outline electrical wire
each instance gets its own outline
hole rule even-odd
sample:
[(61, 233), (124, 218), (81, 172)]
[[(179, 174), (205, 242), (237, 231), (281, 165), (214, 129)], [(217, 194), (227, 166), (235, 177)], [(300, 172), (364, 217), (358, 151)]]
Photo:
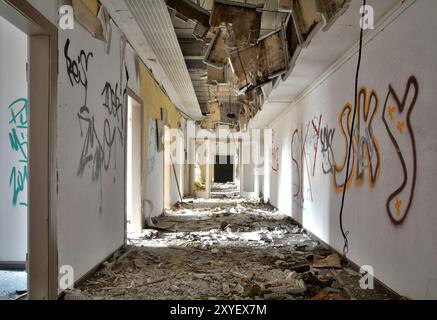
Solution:
[[(349, 250), (349, 241), (348, 237), (350, 232), (344, 230), (343, 221), (343, 217), (345, 201), (347, 190), (347, 184), (348, 182), (351, 157), (355, 127), (355, 123), (357, 111), (358, 99), (358, 93), (359, 77), (361, 66), (363, 43), (364, 28), (363, 24), (364, 24), (365, 11), (363, 11), (362, 16), (360, 27), (360, 37), (358, 59), (355, 82), (355, 100), (353, 116), (351, 129), (350, 136), (350, 142), (348, 148), (348, 152), (345, 181), (343, 188), (339, 219), (341, 232), (344, 240), (343, 254), (344, 256), (344, 261)], [(363, 8), (365, 8), (367, 1), (363, 0)]]

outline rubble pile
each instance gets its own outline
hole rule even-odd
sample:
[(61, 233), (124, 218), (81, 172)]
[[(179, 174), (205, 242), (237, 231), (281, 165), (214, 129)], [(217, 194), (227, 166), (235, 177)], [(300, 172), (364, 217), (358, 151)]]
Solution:
[(66, 298), (81, 299), (145, 299), (160, 300), (165, 299), (238, 300), (251, 299), (284, 300), (310, 300), (391, 299), (398, 298), (382, 289), (374, 290), (361, 290), (359, 281), (362, 276), (347, 267), (342, 267), (339, 256), (323, 246), (309, 234), (293, 222), (289, 217), (282, 215), (272, 207), (257, 200), (224, 197), (206, 200), (187, 199), (167, 212), (160, 220), (173, 227), (167, 230), (145, 230), (140, 234), (134, 235), (129, 241), (129, 245), (118, 252), (90, 279), (77, 290), (66, 294)]

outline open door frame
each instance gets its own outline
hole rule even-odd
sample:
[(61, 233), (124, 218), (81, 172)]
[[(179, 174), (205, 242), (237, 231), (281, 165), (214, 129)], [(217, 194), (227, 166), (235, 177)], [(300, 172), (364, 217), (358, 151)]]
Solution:
[(58, 272), (56, 199), (57, 195), (56, 184), (56, 159), (57, 87), (58, 65), (58, 29), (26, 0), (0, 0), (0, 7), (2, 11), (2, 16), (29, 36), (29, 103), (31, 107), (29, 114), (30, 121), (29, 132), (29, 173), (28, 196), (29, 200), (28, 219), (28, 297), (33, 300), (58, 299)]
[[(145, 227), (144, 204), (143, 200), (144, 196), (144, 161), (148, 161), (143, 159), (144, 149), (144, 115), (145, 117), (144, 103), (141, 97), (135, 93), (132, 89), (128, 88), (125, 103), (126, 106), (125, 111), (125, 119), (129, 120), (128, 119), (128, 112), (129, 104), (128, 100), (130, 96), (138, 105), (141, 109), (141, 119), (140, 123), (141, 129), (141, 141), (140, 152), (141, 158), (140, 179), (141, 209), (137, 216), (133, 218), (135, 224), (137, 224), (137, 228), (144, 229)], [(127, 190), (127, 179), (128, 153), (128, 149), (126, 146), (125, 151), (125, 206), (124, 204), (125, 212), (125, 221), (124, 225), (125, 231), (124, 230), (125, 238), (125, 243), (126, 245), (128, 240), (127, 233), (127, 219), (128, 215), (127, 210), (127, 203), (128, 199)], [(128, 134), (128, 125), (126, 122), (125, 131), (125, 138)]]

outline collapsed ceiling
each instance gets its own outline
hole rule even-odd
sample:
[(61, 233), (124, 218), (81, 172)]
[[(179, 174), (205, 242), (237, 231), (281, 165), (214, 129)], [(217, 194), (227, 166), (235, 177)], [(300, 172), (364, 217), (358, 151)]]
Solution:
[(308, 45), (315, 33), (323, 27), (325, 32), (347, 8), (350, 0), (245, 0), (238, 1), (216, 0), (166, 0), (169, 11), (202, 112), (206, 116), (201, 126), (206, 129), (214, 129), (219, 125), (225, 124), (236, 130), (244, 130), (250, 120), (262, 109), (264, 102), (280, 81), (288, 78), (302, 49)]

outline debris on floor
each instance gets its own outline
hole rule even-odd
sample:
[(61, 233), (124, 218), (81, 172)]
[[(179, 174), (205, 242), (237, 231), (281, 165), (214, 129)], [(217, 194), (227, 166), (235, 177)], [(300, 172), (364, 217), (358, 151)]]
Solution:
[(188, 300), (244, 300), (248, 299), (283, 300), (305, 300), (398, 299), (391, 292), (383, 290), (362, 290), (359, 285), (360, 274), (341, 266), (340, 257), (322, 245), (306, 231), (272, 207), (259, 201), (226, 196), (226, 186), (213, 191), (220, 193), (211, 199), (188, 199), (169, 210), (158, 220), (165, 225), (173, 225), (172, 230), (146, 230), (131, 237), (129, 245), (113, 255), (93, 277), (87, 281), (76, 291), (65, 296), (71, 300), (89, 299)]
[(0, 300), (20, 300), (27, 297), (27, 273), (23, 271), (4, 271), (0, 270)]

